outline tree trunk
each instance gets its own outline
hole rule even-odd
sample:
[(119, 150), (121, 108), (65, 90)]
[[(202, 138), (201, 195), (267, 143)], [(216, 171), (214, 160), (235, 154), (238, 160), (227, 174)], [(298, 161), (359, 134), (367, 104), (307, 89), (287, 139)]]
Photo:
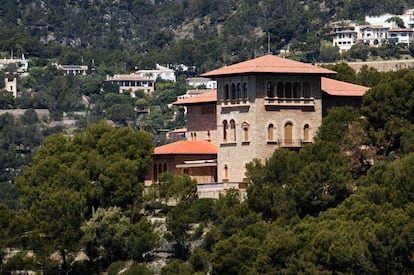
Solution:
[(68, 273), (67, 263), (65, 250), (63, 249), (61, 250), (62, 262), (63, 260), (62, 269), (62, 274), (63, 274), (67, 275)]

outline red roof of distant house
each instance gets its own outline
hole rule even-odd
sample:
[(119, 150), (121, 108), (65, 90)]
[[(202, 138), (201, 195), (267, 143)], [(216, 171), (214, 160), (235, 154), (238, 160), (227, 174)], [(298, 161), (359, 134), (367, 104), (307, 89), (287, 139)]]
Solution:
[(161, 146), (155, 148), (153, 155), (171, 155), (200, 154), (217, 154), (217, 147), (210, 142), (206, 141), (194, 141), (182, 140), (173, 143)]
[(369, 87), (354, 84), (336, 80), (328, 78), (322, 77), (321, 80), (321, 90), (329, 95), (334, 96), (358, 96), (362, 97), (369, 88)]
[(217, 100), (217, 92), (216, 90), (213, 90), (200, 94), (187, 98), (186, 98), (173, 102), (174, 105), (187, 105), (199, 103), (203, 103), (216, 102)]
[(414, 30), (413, 28), (394, 28), (396, 29), (391, 29), (388, 31), (393, 32), (413, 32)]
[(282, 73), (305, 74), (321, 74), (319, 75), (335, 74), (336, 72), (320, 67), (309, 64), (296, 61), (272, 55), (266, 55), (257, 58), (242, 62), (227, 66), (202, 74), (201, 76), (206, 77), (220, 76), (237, 74), (256, 73)]
[(335, 32), (336, 33), (358, 33), (354, 30), (343, 30)]
[(365, 26), (360, 26), (361, 31), (363, 29), (389, 29), (389, 27), (387, 27), (380, 25), (363, 25)]

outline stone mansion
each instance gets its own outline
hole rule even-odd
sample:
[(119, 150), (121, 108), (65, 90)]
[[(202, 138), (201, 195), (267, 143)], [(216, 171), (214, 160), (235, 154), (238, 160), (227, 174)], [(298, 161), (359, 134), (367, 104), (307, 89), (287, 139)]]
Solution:
[[(179, 100), (173, 104), (187, 106), (187, 141), (180, 141), (181, 150), (174, 149), (179, 155), (168, 149), (173, 147), (171, 144), (155, 148), (153, 156), (154, 162), (153, 180), (155, 174), (168, 171), (174, 174), (186, 173), (199, 180), (199, 189), (204, 183), (212, 188), (216, 185), (226, 186), (230, 184), (244, 186), (248, 181), (245, 175), (247, 163), (257, 158), (263, 161), (270, 157), (277, 148), (288, 148), (297, 150), (306, 143), (312, 142), (322, 121), (322, 117), (330, 107), (350, 105), (356, 107), (360, 106), (362, 96), (369, 88), (326, 78), (336, 72), (324, 68), (271, 55), (266, 55), (254, 59), (224, 67), (200, 75), (217, 81), (217, 91), (212, 91), (196, 96)], [(212, 160), (211, 145), (215, 145), (217, 156)], [(200, 182), (200, 180), (210, 178), (212, 182)], [(204, 157), (201, 153), (207, 149), (209, 154)], [(196, 141), (198, 146), (189, 146)], [(209, 178), (205, 176), (212, 173)], [(161, 171), (156, 169), (162, 167)]]

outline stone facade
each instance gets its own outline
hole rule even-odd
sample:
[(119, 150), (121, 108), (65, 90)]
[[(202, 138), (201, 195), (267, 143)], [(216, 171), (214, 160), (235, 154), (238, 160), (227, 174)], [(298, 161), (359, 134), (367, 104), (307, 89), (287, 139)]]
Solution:
[[(277, 148), (287, 148), (298, 151), (305, 143), (311, 143), (316, 135), (324, 114), (333, 106), (360, 106), (362, 95), (370, 88), (324, 77), (336, 73), (324, 68), (274, 56), (268, 55), (221, 68), (202, 74), (217, 80), (217, 91), (210, 91), (192, 97), (179, 99), (173, 104), (187, 107), (187, 140), (170, 149), (157, 147), (153, 155), (154, 164), (153, 179), (157, 178), (156, 174), (167, 172), (174, 174), (189, 174), (198, 181), (198, 196), (216, 198), (222, 193), (233, 188), (239, 189), (244, 196), (247, 187), (246, 164), (257, 158), (264, 162), (269, 159)], [(206, 151), (202, 147), (212, 147)], [(200, 154), (204, 151), (210, 153)]]
[(239, 75), (218, 77), (217, 104), (218, 154), (218, 182), (242, 182), (247, 180), (244, 174), (246, 170), (245, 165), (255, 158), (261, 159), (263, 161), (271, 156), (276, 148), (280, 147), (297, 148), (301, 147), (303, 143), (312, 141), (322, 120), (321, 79), (320, 75), (292, 74), (265, 74)]
[(377, 61), (355, 62), (350, 62), (346, 64), (349, 66), (357, 72), (364, 66), (369, 66), (367, 67), (373, 68), (381, 72), (396, 71), (404, 69), (408, 69), (412, 70), (414, 67), (414, 59), (404, 59), (400, 60), (391, 60)]
[[(304, 144), (313, 142), (319, 127), (322, 123), (322, 117), (331, 106), (348, 106), (359, 107), (361, 103), (361, 97), (369, 88), (324, 77), (336, 73), (324, 68), (270, 55), (267, 55), (207, 72), (203, 76), (210, 77), (217, 81), (217, 91), (181, 100), (174, 104), (188, 106), (187, 121), (187, 132), (189, 140), (204, 140), (206, 130), (210, 132), (211, 143), (217, 145), (217, 182), (199, 187), (199, 195), (214, 196), (219, 192), (235, 186), (244, 190), (248, 180), (245, 174), (246, 170), (246, 164), (255, 159), (259, 159), (263, 162), (270, 158), (277, 148), (288, 148), (292, 150), (299, 150)], [(209, 109), (215, 104), (215, 112)], [(203, 110), (207, 105), (209, 110)]]

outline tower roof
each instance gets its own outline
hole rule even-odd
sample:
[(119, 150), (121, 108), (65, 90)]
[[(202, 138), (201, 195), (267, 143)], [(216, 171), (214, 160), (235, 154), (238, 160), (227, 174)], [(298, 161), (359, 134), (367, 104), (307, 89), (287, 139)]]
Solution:
[(266, 55), (257, 58), (216, 69), (206, 73), (205, 73), (200, 76), (207, 77), (223, 76), (230, 75), (239, 74), (256, 73), (293, 74), (317, 74), (322, 75), (335, 74), (336, 72), (320, 67), (309, 64), (296, 61), (272, 55)]

